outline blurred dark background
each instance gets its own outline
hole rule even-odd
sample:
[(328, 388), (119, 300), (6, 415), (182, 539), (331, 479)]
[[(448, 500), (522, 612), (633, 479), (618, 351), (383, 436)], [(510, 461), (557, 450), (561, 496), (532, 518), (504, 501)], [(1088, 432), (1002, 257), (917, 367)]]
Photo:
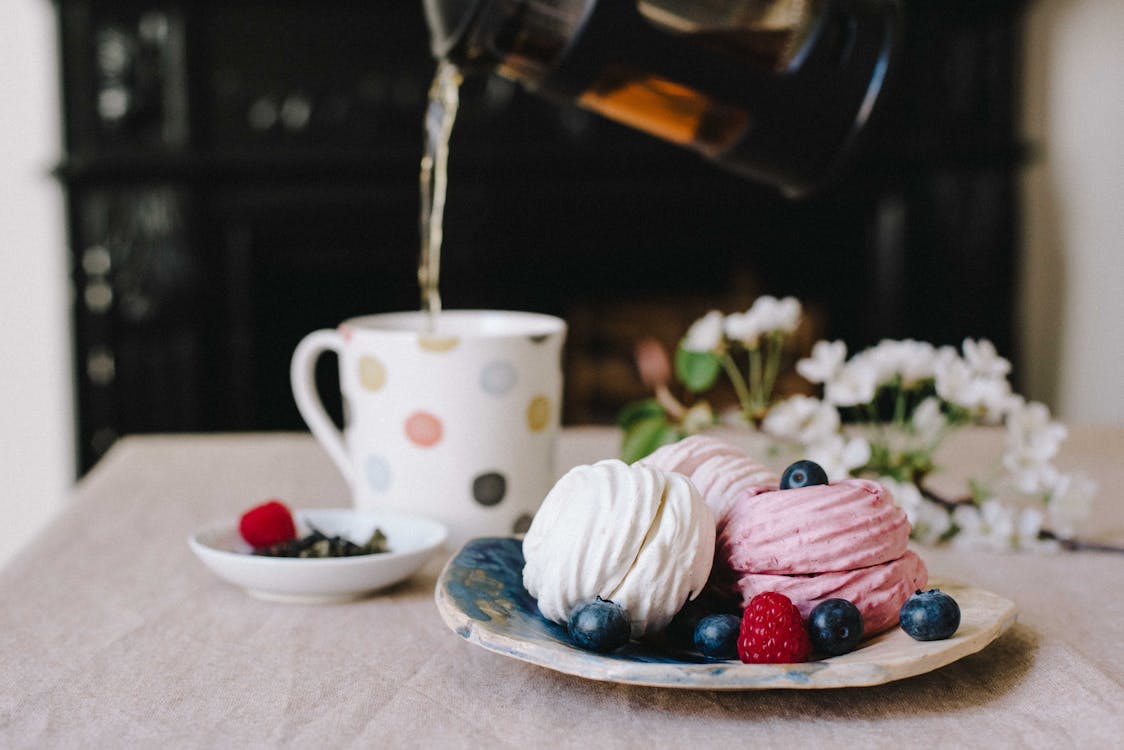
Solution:
[[(418, 180), (424, 101), (433, 69), (420, 2), (257, 0), (58, 0), (66, 152), (56, 172), (67, 192), (74, 295), (80, 469), (88, 468), (122, 433), (304, 428), (288, 390), (288, 357), (303, 334), (363, 313), (417, 308)], [(1019, 166), (1023, 156), (1016, 134), (1021, 1), (1015, 0), (909, 0), (907, 49), (865, 151), (842, 182), (812, 199), (792, 203), (675, 148), (582, 112), (539, 100), (499, 77), (467, 81), (453, 138), (441, 286), (445, 306), (538, 310), (564, 316), (570, 324), (565, 421), (610, 422), (622, 404), (645, 393), (630, 362), (638, 338), (652, 334), (671, 347), (693, 319), (709, 309), (744, 310), (758, 294), (797, 295), (810, 316), (801, 341), (842, 337), (853, 350), (891, 336), (958, 344), (965, 336), (991, 338), (1005, 355), (1016, 356), (1013, 320)], [(327, 361), (322, 375), (330, 411), (333, 374)]]

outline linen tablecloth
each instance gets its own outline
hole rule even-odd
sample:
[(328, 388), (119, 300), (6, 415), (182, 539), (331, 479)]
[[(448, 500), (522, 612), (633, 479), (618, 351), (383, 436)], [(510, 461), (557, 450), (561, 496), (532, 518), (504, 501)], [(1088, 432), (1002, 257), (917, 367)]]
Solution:
[[(231, 518), (266, 496), (283, 497), (297, 507), (345, 506), (347, 487), (307, 434), (136, 437), (123, 440), (78, 486), (74, 500), (47, 530), (0, 572), (0, 747), (299, 747), (303, 746), (524, 748), (531, 747), (1122, 747), (1124, 734), (1124, 556), (1093, 552), (1045, 555), (919, 548), (933, 574), (965, 580), (1015, 601), (1021, 613), (1013, 629), (983, 651), (932, 673), (876, 687), (815, 691), (705, 692), (621, 686), (566, 676), (488, 652), (461, 640), (442, 623), (432, 598), (442, 560), (436, 559), (416, 578), (381, 595), (339, 605), (291, 605), (258, 601), (210, 574), (185, 545), (188, 534), (205, 523)], [(1124, 430), (1075, 430), (1058, 462), (1065, 469), (1083, 469), (1102, 483), (1092, 534), (1104, 541), (1124, 542)], [(560, 445), (560, 468), (613, 455), (617, 438), (611, 429), (566, 430)], [(971, 464), (982, 452), (968, 444), (958, 459)]]

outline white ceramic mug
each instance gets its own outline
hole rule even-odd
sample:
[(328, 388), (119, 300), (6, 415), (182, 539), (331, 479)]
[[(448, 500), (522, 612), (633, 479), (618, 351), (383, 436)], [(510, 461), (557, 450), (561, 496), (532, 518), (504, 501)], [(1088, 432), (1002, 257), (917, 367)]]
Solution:
[[(426, 314), (419, 311), (371, 315), (347, 320), (335, 330), (318, 330), (305, 337), (295, 350), (291, 365), (292, 387), (297, 406), (310, 429), (348, 481), (356, 508), (389, 508), (428, 516), (449, 525), (451, 543), (458, 544), (476, 536), (523, 533), (554, 481), (554, 461), (562, 392), (561, 352), (566, 330), (565, 321), (551, 316), (524, 312), (455, 310), (439, 313), (435, 331), (426, 332)], [(324, 410), (313, 376), (317, 359), (328, 350), (338, 353), (345, 422), (342, 435)]]

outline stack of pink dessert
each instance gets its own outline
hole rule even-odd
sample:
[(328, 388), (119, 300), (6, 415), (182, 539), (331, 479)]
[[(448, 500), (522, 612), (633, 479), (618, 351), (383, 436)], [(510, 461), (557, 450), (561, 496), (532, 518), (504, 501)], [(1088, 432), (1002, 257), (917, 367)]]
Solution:
[(789, 597), (805, 618), (818, 603), (831, 598), (844, 598), (855, 604), (863, 616), (865, 634), (872, 635), (897, 623), (899, 610), (910, 594), (927, 583), (927, 570), (919, 557), (907, 548), (911, 528), (904, 512), (895, 506), (889, 492), (879, 483), (859, 479), (781, 490), (777, 476), (736, 447), (713, 437), (694, 436), (655, 451), (641, 462), (661, 469), (684, 474), (693, 482), (714, 513), (717, 524), (717, 540), (710, 589), (725, 595), (739, 597), (744, 608), (756, 594), (774, 590)]
[(834, 483), (787, 489), (758, 488), (742, 494), (718, 523), (715, 567), (711, 580), (740, 596), (744, 607), (756, 594), (773, 590), (789, 597), (805, 618), (819, 602), (837, 597), (853, 602), (863, 616), (864, 632), (869, 636), (897, 624), (900, 607), (914, 591), (927, 583), (927, 569), (919, 557), (907, 548), (911, 528), (904, 511), (895, 506), (889, 492), (875, 481), (849, 479)]

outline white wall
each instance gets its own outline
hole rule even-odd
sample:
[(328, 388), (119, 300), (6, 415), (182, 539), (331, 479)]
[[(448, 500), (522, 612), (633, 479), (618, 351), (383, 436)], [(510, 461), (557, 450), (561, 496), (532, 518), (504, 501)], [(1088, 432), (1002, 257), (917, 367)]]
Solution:
[(66, 268), (61, 193), (47, 173), (60, 154), (57, 95), (57, 71), (52, 4), (44, 0), (4, 0), (4, 19), (0, 26), (0, 565), (23, 544), (66, 502), (73, 475), (73, 421)]
[(1028, 17), (1024, 122), (1027, 137), (1042, 148), (1041, 159), (1027, 171), (1024, 196), (1025, 260), (1021, 306), (1024, 356), (1019, 368), (1026, 374), (1028, 395), (1047, 401), (1067, 421), (1124, 424), (1124, 0), (1036, 0)]

